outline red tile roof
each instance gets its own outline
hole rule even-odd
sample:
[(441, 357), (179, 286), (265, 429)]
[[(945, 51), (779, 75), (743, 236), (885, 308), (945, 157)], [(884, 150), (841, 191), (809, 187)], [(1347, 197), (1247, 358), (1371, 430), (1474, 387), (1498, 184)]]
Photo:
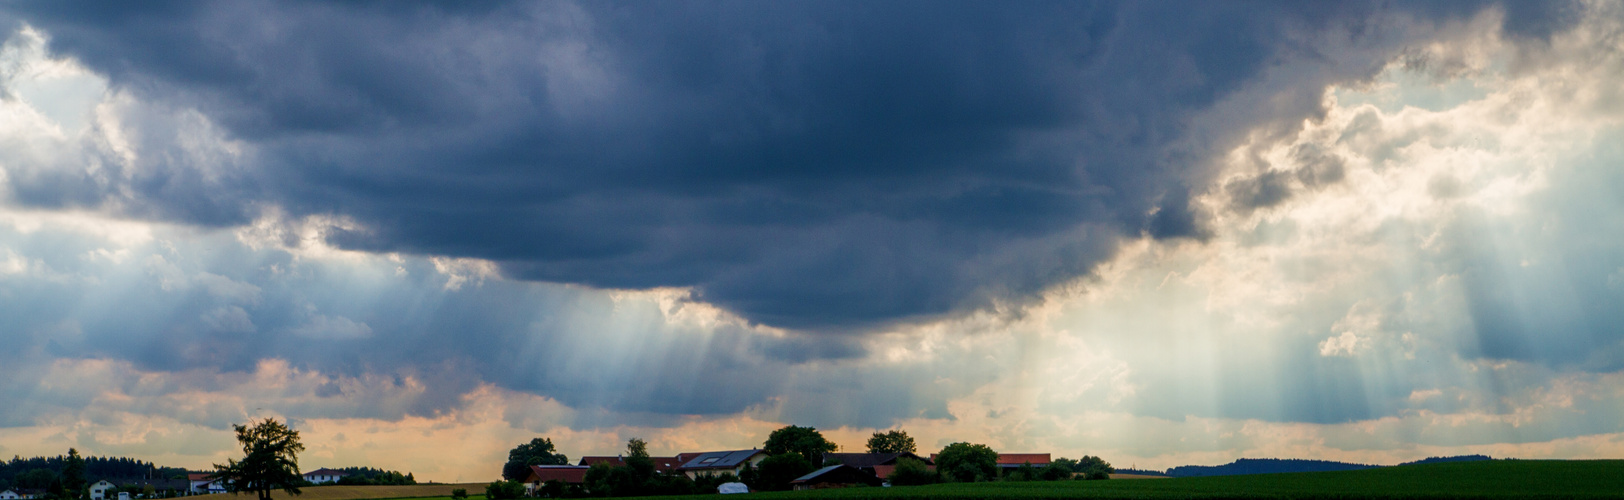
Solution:
[(189, 481), (208, 481), (211, 473), (188, 473), (187, 477)]
[[(1035, 466), (1045, 466), (1051, 462), (1051, 454), (1047, 453), (1007, 454), (1000, 453), (995, 463), (1002, 465), (1011, 465), (1018, 466), (1026, 463), (1030, 463)], [(933, 454), (929, 457), (933, 463), (937, 460), (939, 454)]]
[(1029, 463), (1035, 466), (1044, 466), (1051, 462), (1050, 453), (1014, 454), (1004, 454), (1000, 453), (998, 457), (997, 463), (1001, 465), (1019, 465)]
[[(888, 479), (890, 475), (894, 472), (897, 466), (895, 465), (874, 465), (873, 469), (876, 476), (881, 479)], [(935, 465), (926, 465), (927, 470), (933, 471), (937, 470)]]
[(585, 466), (544, 466), (534, 465), (530, 467), (532, 472), (525, 482), (530, 483), (537, 483), (552, 480), (558, 480), (566, 483), (579, 484), (584, 482), (584, 478), (589, 467)]

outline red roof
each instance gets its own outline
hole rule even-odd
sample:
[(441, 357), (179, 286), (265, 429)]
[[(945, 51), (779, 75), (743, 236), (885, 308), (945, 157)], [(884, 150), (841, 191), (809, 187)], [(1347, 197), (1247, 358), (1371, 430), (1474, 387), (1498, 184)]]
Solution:
[[(894, 472), (897, 466), (895, 465), (876, 465), (872, 467), (876, 476), (881, 479), (888, 479), (890, 475)], [(926, 465), (927, 470), (933, 471), (937, 470), (935, 465)]]
[(589, 466), (546, 466), (534, 465), (530, 467), (532, 472), (525, 482), (530, 483), (537, 483), (555, 480), (575, 484), (583, 483)]
[(1048, 465), (1051, 461), (1049, 453), (1019, 454), (1004, 454), (1000, 453), (996, 462), (1001, 465), (1019, 465), (1029, 463), (1035, 466)]
[(208, 481), (211, 474), (209, 473), (188, 473), (187, 476), (189, 481)]
[[(1001, 454), (998, 455), (996, 463), (1000, 465), (1021, 465), (1026, 463), (1030, 463), (1035, 466), (1044, 466), (1051, 462), (1051, 454), (1047, 453), (1011, 454)], [(932, 462), (936, 461), (939, 454), (932, 454), (930, 458)]]

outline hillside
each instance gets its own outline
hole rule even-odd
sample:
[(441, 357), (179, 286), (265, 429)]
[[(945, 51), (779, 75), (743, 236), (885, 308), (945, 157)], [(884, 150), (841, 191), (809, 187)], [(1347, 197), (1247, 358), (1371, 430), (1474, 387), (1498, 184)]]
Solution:
[(1240, 459), (1228, 464), (1217, 466), (1181, 466), (1168, 469), (1165, 474), (1172, 477), (1198, 477), (1282, 473), (1342, 471), (1367, 469), (1379, 466), (1318, 460), (1286, 459)]

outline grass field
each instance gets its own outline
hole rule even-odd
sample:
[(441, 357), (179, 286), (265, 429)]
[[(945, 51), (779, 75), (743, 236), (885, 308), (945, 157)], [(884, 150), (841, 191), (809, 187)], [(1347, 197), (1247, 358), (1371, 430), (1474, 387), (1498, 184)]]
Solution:
[[(429, 484), (390, 486), (316, 486), (301, 488), (302, 495), (293, 496), (279, 490), (272, 492), (272, 497), (276, 500), (361, 500), (397, 498), (411, 498), (444, 497), (448, 500), (453, 489), (460, 488), (466, 489), (470, 495), (470, 500), (483, 499), (486, 483), (469, 483), (467, 484)], [(241, 500), (255, 498), (251, 495), (239, 496), (228, 494), (221, 494), (186, 497), (190, 500)]]
[[(912, 487), (862, 488), (749, 494), (748, 498), (818, 499), (854, 499), (858, 498), (923, 499), (1025, 498), (1036, 499), (1228, 499), (1251, 498), (1296, 499), (1365, 499), (1624, 498), (1624, 460), (1598, 461), (1489, 461), (1431, 464), (1354, 471), (1143, 480), (1129, 480), (954, 484)], [(680, 498), (719, 498), (711, 495)]]

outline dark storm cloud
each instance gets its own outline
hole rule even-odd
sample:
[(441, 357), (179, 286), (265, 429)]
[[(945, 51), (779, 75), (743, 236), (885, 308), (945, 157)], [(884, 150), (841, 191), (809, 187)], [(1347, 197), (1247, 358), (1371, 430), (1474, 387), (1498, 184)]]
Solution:
[[(1202, 232), (1187, 191), (1205, 180), (1204, 157), (1255, 122), (1295, 123), (1317, 113), (1323, 84), (1372, 75), (1385, 55), (1349, 66), (1325, 65), (1278, 92), (1293, 96), (1285, 108), (1258, 110), (1196, 140), (1188, 137), (1190, 119), (1284, 63), (1317, 65), (1313, 33), (1341, 31), (1376, 40), (1367, 23), (1384, 9), (1356, 3), (802, 3), (380, 4), (253, 2), (87, 4), (54, 1), (8, 4), (21, 18), (49, 34), (53, 52), (74, 57), (140, 97), (199, 110), (259, 151), (247, 173), (218, 185), (188, 185), (185, 169), (119, 193), (137, 193), (141, 215), (212, 225), (241, 224), (267, 204), (298, 214), (337, 213), (356, 219), (363, 228), (329, 235), (348, 248), (484, 258), (519, 278), (622, 288), (693, 286), (703, 298), (758, 321), (795, 328), (848, 328), (982, 307), (999, 300), (1018, 300), (1087, 272), (1125, 236), (1192, 237)], [(47, 205), (92, 205), (79, 195), (53, 195), (54, 183), (18, 183), (19, 200)], [(1536, 7), (1519, 7), (1507, 26), (1538, 35), (1563, 20)], [(1438, 19), (1473, 14), (1483, 6), (1420, 8)], [(1272, 200), (1261, 184), (1254, 205)]]

